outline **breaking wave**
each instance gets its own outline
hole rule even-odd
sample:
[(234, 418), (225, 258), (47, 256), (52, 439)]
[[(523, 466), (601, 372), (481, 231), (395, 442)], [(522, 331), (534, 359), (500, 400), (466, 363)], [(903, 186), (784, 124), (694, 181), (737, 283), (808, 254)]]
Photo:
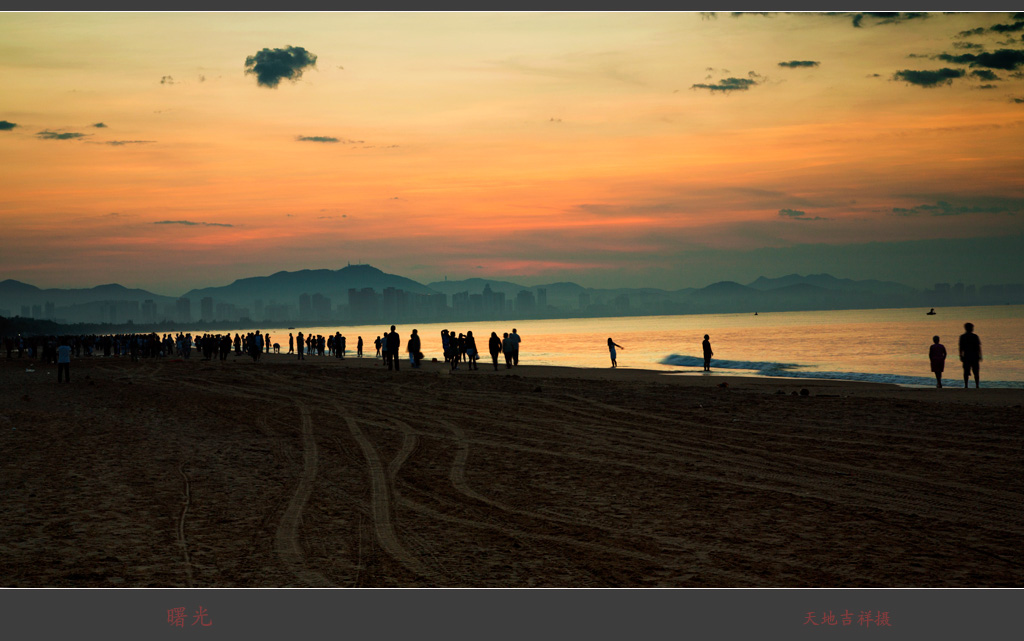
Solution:
[[(921, 386), (935, 386), (934, 376), (914, 376), (857, 372), (809, 371), (802, 369), (808, 366), (796, 364), (773, 362), (739, 361), (712, 359), (711, 366), (717, 369), (751, 371), (760, 376), (771, 377), (847, 380), (852, 381)], [(699, 357), (673, 354), (662, 360), (660, 364), (682, 367), (696, 367), (703, 368), (703, 358)], [(982, 387), (1003, 388), (1024, 388), (1024, 382), (1004, 381), (986, 381), (982, 379)], [(957, 375), (945, 375), (944, 380), (959, 381), (959, 369), (954, 369), (952, 373)]]

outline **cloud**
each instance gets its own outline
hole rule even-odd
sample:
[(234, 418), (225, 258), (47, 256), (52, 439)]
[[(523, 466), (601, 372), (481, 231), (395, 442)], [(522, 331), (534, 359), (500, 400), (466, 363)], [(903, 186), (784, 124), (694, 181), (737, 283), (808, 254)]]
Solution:
[(0, 131), (8, 131), (18, 126), (17, 124), (4, 120), (0, 120)]
[(163, 75), (160, 81), (160, 84), (171, 84), (171, 85), (175, 84), (173, 77), (169, 75), (165, 75), (164, 77)]
[(301, 141), (305, 141), (325, 143), (337, 143), (341, 141), (338, 138), (325, 136), (297, 136), (295, 140)]
[(954, 48), (963, 49), (982, 49), (985, 47), (981, 44), (966, 42), (954, 42), (953, 45)]
[(944, 53), (939, 55), (937, 59), (958, 64), (966, 64), (972, 67), (983, 67), (993, 69), (1014, 70), (1024, 64), (1024, 50), (1001, 49), (992, 53), (950, 55)]
[(899, 80), (922, 87), (931, 88), (946, 84), (951, 84), (953, 79), (963, 77), (966, 73), (962, 70), (956, 70), (947, 68), (932, 71), (924, 70), (905, 70), (897, 71), (893, 76), (893, 80)]
[(801, 61), (794, 60), (786, 62), (779, 62), (777, 66), (784, 67), (792, 68), (809, 67), (818, 67), (821, 63), (818, 61)]
[(91, 125), (92, 127), (99, 128), (107, 128), (106, 124), (102, 122), (98, 122)]
[(852, 23), (855, 28), (861, 28), (864, 18), (870, 18), (879, 20), (876, 24), (880, 25), (889, 24), (897, 24), (907, 20), (920, 19), (925, 19), (929, 17), (927, 13), (915, 12), (902, 13), (898, 12), (863, 12), (853, 16)]
[(958, 37), (968, 37), (976, 35), (981, 35), (985, 33), (986, 29), (981, 27), (970, 30), (962, 31), (957, 34)]
[(246, 74), (256, 75), (258, 85), (270, 88), (276, 88), (282, 79), (288, 79), (296, 82), (301, 78), (304, 68), (315, 67), (317, 56), (300, 47), (293, 47), (289, 45), (284, 48), (277, 48), (273, 49), (265, 48), (245, 60)]
[(980, 213), (987, 214), (1014, 214), (1024, 211), (1024, 200), (1020, 199), (1001, 200), (997, 199), (990, 199), (990, 204), (981, 206), (955, 205), (945, 201), (939, 201), (935, 204), (924, 204), (909, 208), (892, 208), (892, 215), (904, 217), (923, 216), (956, 216)]
[(71, 132), (62, 133), (45, 130), (37, 133), (36, 136), (41, 139), (64, 140), (84, 138), (87, 134)]
[(820, 220), (827, 220), (829, 219), (818, 216), (812, 217), (808, 217), (804, 211), (785, 208), (779, 210), (778, 215), (784, 219), (793, 220), (809, 221)]
[(104, 144), (114, 146), (120, 146), (132, 144), (147, 144), (156, 142), (157, 141), (145, 140), (112, 140), (110, 141), (106, 141), (101, 144)]
[(1000, 79), (995, 73), (989, 70), (976, 70), (971, 72), (970, 76), (976, 77), (982, 80), (991, 81), (996, 81)]
[(983, 90), (992, 89), (997, 89), (998, 87), (997, 85), (989, 84), (985, 84), (977, 87), (977, 89)]
[(1024, 104), (1024, 98), (1023, 98), (1014, 97), (1010, 98), (1010, 101), (1016, 104)]
[(990, 27), (990, 31), (1001, 33), (1016, 32), (1024, 30), (1024, 21), (1018, 21), (1012, 24), (997, 24)]
[(747, 90), (752, 86), (760, 84), (762, 77), (754, 72), (749, 72), (749, 78), (738, 78), (732, 77), (721, 80), (716, 84), (706, 84), (704, 83), (691, 85), (691, 89), (707, 89), (713, 93), (717, 91), (726, 92)]
[(231, 224), (204, 222), (199, 222), (183, 220), (171, 221), (170, 219), (165, 221), (157, 221), (152, 224), (165, 225), (176, 224), (190, 226), (204, 226), (227, 227), (235, 227)]

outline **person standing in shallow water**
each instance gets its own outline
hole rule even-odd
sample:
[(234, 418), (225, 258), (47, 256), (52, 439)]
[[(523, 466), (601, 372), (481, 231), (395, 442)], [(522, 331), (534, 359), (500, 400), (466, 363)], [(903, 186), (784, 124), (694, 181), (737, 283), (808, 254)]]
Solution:
[(959, 337), (959, 355), (963, 366), (964, 376), (964, 387), (967, 388), (971, 372), (973, 371), (976, 389), (980, 386), (979, 373), (982, 356), (981, 342), (979, 337), (973, 332), (974, 328), (973, 323), (964, 323), (965, 333)]
[(713, 353), (709, 339), (709, 335), (705, 334), (702, 344), (704, 360), (704, 371), (710, 371), (710, 364)]
[(940, 342), (940, 336), (933, 336), (933, 343), (930, 347), (929, 352), (929, 358), (931, 366), (931, 371), (936, 374), (937, 388), (942, 388), (942, 374), (944, 370), (944, 364), (947, 353), (945, 348)]
[(624, 349), (621, 345), (615, 344), (610, 336), (607, 341), (611, 360), (613, 368), (617, 367), (617, 360), (616, 347)]

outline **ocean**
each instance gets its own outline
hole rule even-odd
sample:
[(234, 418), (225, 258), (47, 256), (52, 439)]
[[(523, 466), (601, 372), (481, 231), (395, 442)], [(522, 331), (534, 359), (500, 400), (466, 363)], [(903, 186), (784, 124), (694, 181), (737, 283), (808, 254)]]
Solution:
[[(972, 322), (982, 342), (981, 382), (984, 387), (1024, 388), (1024, 305), (1000, 306), (938, 308), (932, 317), (921, 308), (690, 315), (434, 323), (397, 325), (404, 346), (414, 326), (421, 335), (425, 357), (443, 359), (440, 336), (442, 328), (461, 333), (472, 331), (487, 363), (487, 342), (492, 330), (500, 335), (515, 328), (522, 338), (519, 361), (524, 364), (609, 368), (608, 337), (622, 346), (617, 355), (618, 367), (657, 370), (685, 375), (703, 375), (702, 336), (709, 333), (714, 354), (712, 371), (743, 376), (840, 379), (932, 387), (935, 383), (927, 355), (934, 335), (938, 335), (948, 351), (944, 385), (962, 385), (962, 370), (957, 355), (958, 338), (965, 322)], [(288, 333), (342, 334), (347, 337), (348, 354), (354, 355), (357, 335), (365, 340), (364, 354), (374, 357), (373, 340), (389, 329), (384, 326), (303, 326), (295, 323), (296, 330), (279, 327), (261, 328), (287, 351)]]

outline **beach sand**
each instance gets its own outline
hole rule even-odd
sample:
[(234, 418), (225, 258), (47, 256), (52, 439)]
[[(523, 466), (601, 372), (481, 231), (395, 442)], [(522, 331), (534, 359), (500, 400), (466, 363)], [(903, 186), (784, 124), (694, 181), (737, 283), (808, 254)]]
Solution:
[(260, 365), (232, 355), (224, 361), (82, 357), (71, 362), (72, 384), (56, 384), (56, 366), (26, 360), (0, 360), (0, 587), (1024, 587), (1024, 390), (970, 389), (912, 389), (845, 382), (664, 374), (625, 368), (598, 370), (540, 367), (448, 372), (443, 362), (389, 373), (378, 359), (266, 357)]

